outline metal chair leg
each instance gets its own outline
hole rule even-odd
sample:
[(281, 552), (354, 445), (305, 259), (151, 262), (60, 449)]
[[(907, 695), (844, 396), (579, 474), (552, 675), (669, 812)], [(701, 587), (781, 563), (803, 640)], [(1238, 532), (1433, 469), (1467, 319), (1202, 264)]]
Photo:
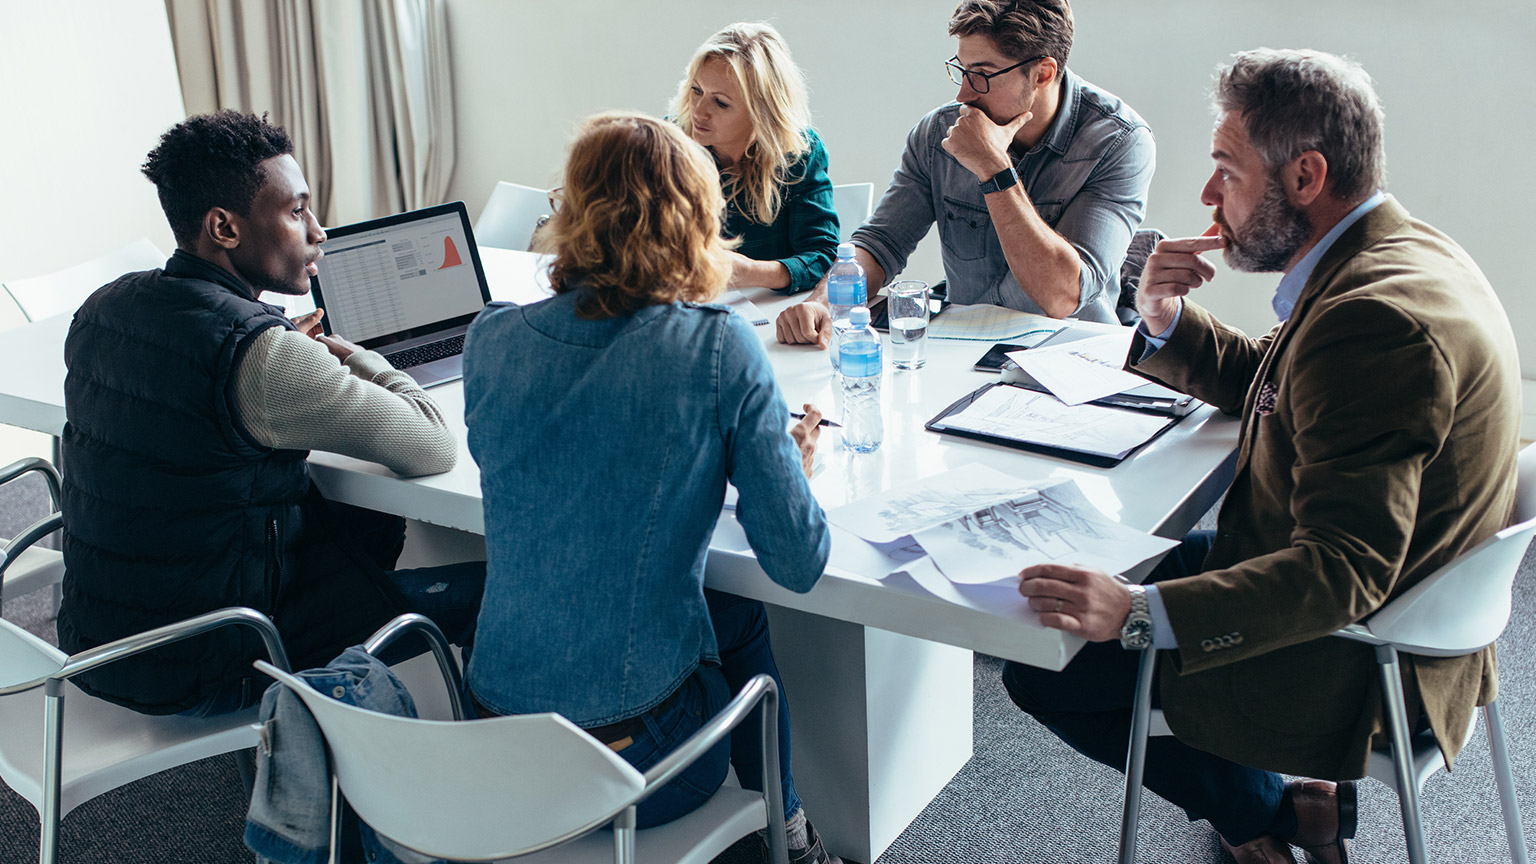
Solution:
[(1125, 774), (1125, 790), (1118, 861), (1122, 864), (1135, 864), (1138, 840), (1137, 834), (1145, 757), (1149, 732), (1151, 707), (1151, 691), (1155, 669), (1155, 648), (1145, 648), (1139, 662), (1137, 681), (1132, 710), (1132, 725)]
[(636, 814), (636, 807), (631, 805), (616, 817), (612, 824), (614, 843), (614, 854), (615, 864), (635, 864)]
[(758, 710), (760, 714), (760, 732), (764, 790), (767, 811), (766, 818), (766, 834), (769, 864), (787, 864), (788, 858), (784, 822), (784, 801), (779, 767), (778, 708), (780, 695), (775, 686), (771, 686), (764, 695)]
[(1490, 745), (1490, 753), (1501, 805), (1511, 857), (1513, 864), (1528, 864), (1528, 851), (1511, 769), (1501, 716), (1495, 700), (1483, 708)]
[(56, 864), (58, 851), (58, 837), (62, 816), (61, 809), (64, 701), (64, 680), (50, 679), (45, 686), (45, 733), (42, 807), (40, 813), (39, 864)]
[(1390, 645), (1377, 645), (1375, 649), (1381, 680), (1391, 740), (1392, 752), (1408, 855), (1411, 864), (1427, 864), (1427, 854), (1418, 799), (1418, 787), (1414, 774), (1405, 702), (1396, 649)]

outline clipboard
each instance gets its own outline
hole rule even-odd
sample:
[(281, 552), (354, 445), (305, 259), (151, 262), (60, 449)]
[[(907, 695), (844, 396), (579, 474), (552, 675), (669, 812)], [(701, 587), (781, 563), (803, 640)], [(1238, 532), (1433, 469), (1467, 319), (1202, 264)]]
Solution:
[(958, 436), (1056, 457), (1096, 467), (1109, 468), (1116, 466), (1165, 433), (1184, 417), (1145, 408), (1097, 405), (1077, 406), (1144, 416), (1151, 416), (1165, 421), (1156, 431), (1135, 446), (1120, 454), (1108, 454), (1095, 451), (1075, 449), (1054, 444), (954, 427), (945, 421), (952, 416), (962, 412), (989, 391), (998, 387), (1011, 387), (1033, 393), (1041, 392), (1020, 385), (1000, 381), (987, 384), (958, 400), (925, 423), (925, 429), (933, 432)]

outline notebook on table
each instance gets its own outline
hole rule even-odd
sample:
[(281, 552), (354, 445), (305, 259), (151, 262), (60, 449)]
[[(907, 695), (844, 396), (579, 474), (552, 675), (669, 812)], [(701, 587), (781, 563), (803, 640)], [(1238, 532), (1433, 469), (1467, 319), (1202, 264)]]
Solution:
[(453, 202), (331, 229), (311, 284), (315, 302), (325, 312), (322, 322), (326, 334), (337, 334), (370, 350), (374, 350), (425, 387), (462, 377), (462, 341), (470, 323), (491, 299), (464, 203)]

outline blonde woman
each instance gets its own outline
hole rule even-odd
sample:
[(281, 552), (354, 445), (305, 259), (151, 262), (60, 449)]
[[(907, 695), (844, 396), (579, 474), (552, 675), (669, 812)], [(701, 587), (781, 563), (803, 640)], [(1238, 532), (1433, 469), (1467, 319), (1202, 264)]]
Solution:
[[(718, 294), (731, 271), (727, 243), (720, 235), (721, 196), (714, 164), (673, 123), (632, 113), (593, 117), (580, 128), (567, 160), (561, 203), (546, 230), (555, 255), (550, 275), (555, 297), (527, 306), (492, 305), (472, 325), (465, 348), (465, 398), (470, 450), (481, 470), (489, 571), (467, 679), (477, 706), (491, 714), (558, 711), (644, 771), (702, 726), (755, 674), (777, 678), (762, 603), (702, 588), (705, 557), (729, 478), (739, 491), (737, 514), (768, 577), (794, 591), (809, 591), (822, 573), (830, 547), (827, 523), (806, 482), (820, 413), (808, 404), (804, 420), (787, 433), (788, 414), (754, 327), (723, 306), (703, 305)], [(731, 764), (744, 787), (762, 789), (763, 770), (755, 731), (748, 725), (638, 807), (639, 827), (670, 821), (697, 808), (719, 788)], [(805, 818), (790, 775), (788, 702), (779, 703), (781, 778), (792, 861), (832, 862)]]
[(724, 236), (741, 240), (732, 258), (731, 287), (758, 286), (794, 293), (811, 289), (825, 274), (834, 259), (839, 233), (825, 148), (811, 125), (804, 79), (780, 33), (767, 23), (738, 23), (721, 30), (700, 46), (689, 65), (672, 106), (672, 114), (683, 130), (713, 154), (727, 203)]

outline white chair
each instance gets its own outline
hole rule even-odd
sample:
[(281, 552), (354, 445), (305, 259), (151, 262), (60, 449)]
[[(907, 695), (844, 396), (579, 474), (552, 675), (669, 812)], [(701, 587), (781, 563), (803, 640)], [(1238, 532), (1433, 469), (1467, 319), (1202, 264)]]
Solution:
[(474, 226), (475, 239), (478, 245), (522, 251), (529, 251), (534, 233), (548, 216), (550, 209), (547, 190), (501, 181), (495, 187)]
[(839, 218), (839, 242), (848, 242), (854, 230), (868, 220), (872, 212), (873, 200), (873, 183), (833, 185), (833, 208)]
[[(359, 817), (381, 835), (420, 853), (447, 859), (482, 861), (529, 855), (530, 864), (571, 864), (612, 860), (622, 864), (705, 864), (741, 837), (766, 827), (772, 862), (786, 864), (776, 722), (778, 694), (771, 677), (758, 675), (717, 715), (667, 757), (643, 774), (562, 716), (548, 713), (451, 722), (406, 718), (368, 711), (335, 700), (261, 660), (255, 665), (293, 690), (306, 704), (326, 739), (334, 780)], [(725, 786), (699, 809), (671, 823), (640, 831), (635, 830), (635, 805), (716, 745), (762, 702), (762, 736), (765, 794)], [(438, 630), (419, 615), (406, 615), (387, 625), (364, 646), (374, 653), (400, 629), (418, 629), (430, 638), (451, 694), (459, 689), (458, 671)], [(333, 835), (332, 850), (339, 848), (340, 837)], [(611, 823), (611, 833), (595, 830)]]
[[(1366, 774), (1391, 786), (1398, 792), (1409, 860), (1414, 864), (1425, 864), (1427, 857), (1418, 798), (1428, 777), (1446, 766), (1433, 735), (1412, 736), (1402, 688), (1398, 652), (1428, 656), (1451, 657), (1477, 652), (1496, 641), (1506, 627), (1511, 613), (1513, 582), (1536, 530), (1536, 444), (1519, 453), (1516, 523), (1463, 553), (1366, 619), (1335, 632), (1334, 636), (1373, 645), (1380, 674), (1390, 737), (1390, 753), (1371, 752)], [(1147, 737), (1151, 734), (1172, 735), (1160, 710), (1150, 709), (1156, 652), (1150, 648), (1142, 653), (1134, 702), (1119, 861), (1128, 864), (1135, 861), (1137, 825)], [(1497, 699), (1482, 708), (1512, 862), (1527, 864), (1528, 853)], [(1465, 738), (1474, 732), (1476, 711)]]
[(69, 682), (70, 678), (120, 659), (231, 624), (251, 626), (259, 632), (273, 661), (286, 669), (288, 662), (274, 625), (263, 614), (244, 607), (231, 607), (138, 634), (70, 656), (10, 622), (0, 620), (0, 778), (40, 812), (40, 864), (55, 863), (61, 818), (76, 806), (117, 787), (182, 764), (257, 745), (256, 709), (207, 718), (143, 715), (86, 694)]
[(0, 609), (6, 601), (49, 586), (53, 587), (53, 610), (56, 615), (60, 599), (60, 585), (64, 571), (61, 551), (35, 546), (38, 540), (58, 530), (62, 524), (60, 510), (60, 477), (51, 463), (31, 456), (0, 469), (0, 487), (30, 473), (37, 473), (45, 479), (53, 512), (9, 540), (0, 552)]
[(149, 239), (141, 239), (99, 257), (51, 274), (5, 282), (4, 287), (17, 304), (28, 321), (35, 321), (58, 314), (75, 311), (92, 292), (125, 273), (162, 267), (168, 258)]

